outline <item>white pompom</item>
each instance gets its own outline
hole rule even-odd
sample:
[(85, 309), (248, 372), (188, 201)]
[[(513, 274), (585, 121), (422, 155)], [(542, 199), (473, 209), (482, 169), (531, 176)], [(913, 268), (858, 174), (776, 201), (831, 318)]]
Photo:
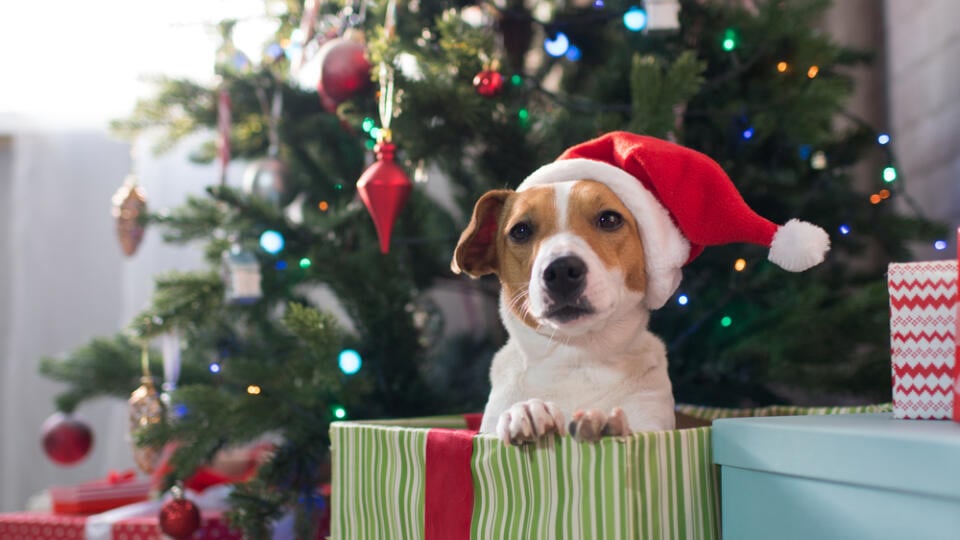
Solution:
[(774, 236), (770, 249), (768, 259), (787, 271), (797, 272), (803, 271), (822, 262), (830, 246), (830, 240), (828, 234), (821, 228), (808, 222), (792, 219), (778, 229)]

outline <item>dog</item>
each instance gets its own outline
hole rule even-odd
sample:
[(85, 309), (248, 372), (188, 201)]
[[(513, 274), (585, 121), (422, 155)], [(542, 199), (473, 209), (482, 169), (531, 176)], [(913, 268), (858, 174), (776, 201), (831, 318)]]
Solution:
[(704, 154), (662, 139), (625, 132), (612, 132), (570, 148), (523, 180), (516, 190), (493, 190), (480, 197), (454, 251), (451, 269), (475, 277), (495, 273), (501, 281), (500, 314), (510, 338), (494, 358), (491, 368), (492, 389), (479, 431), (496, 434), (507, 444), (523, 444), (568, 432), (580, 441), (596, 441), (602, 436), (671, 429), (675, 426), (674, 404), (665, 347), (647, 328), (650, 312), (663, 306), (679, 287), (683, 266), (697, 257), (705, 247), (735, 242), (769, 247), (768, 260), (786, 271), (801, 272), (823, 261), (831, 243), (823, 228), (794, 218), (779, 226), (751, 210), (719, 164)]
[(451, 266), (454, 271), (474, 277), (495, 273), (501, 282), (500, 314), (510, 338), (494, 357), (490, 372), (492, 389), (484, 411), (480, 433), (494, 433), (507, 444), (517, 445), (568, 432), (580, 441), (595, 441), (604, 436), (626, 435), (634, 432), (674, 429), (674, 403), (664, 343), (647, 329), (650, 312), (644, 303), (648, 278), (645, 269), (645, 246), (635, 217), (614, 191), (604, 183), (586, 178), (530, 187), (522, 191), (492, 190), (478, 199), (470, 221), (457, 244)]

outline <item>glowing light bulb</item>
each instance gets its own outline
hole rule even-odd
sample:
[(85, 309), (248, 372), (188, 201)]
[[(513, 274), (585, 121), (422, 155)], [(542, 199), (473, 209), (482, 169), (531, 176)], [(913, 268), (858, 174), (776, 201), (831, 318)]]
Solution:
[(253, 395), (258, 395), (260, 394), (262, 390), (260, 386), (256, 385), (249, 385), (246, 390), (248, 394)]
[(732, 325), (732, 318), (728, 316), (724, 316), (721, 320), (720, 322), (722, 327), (728, 327)]
[(883, 189), (878, 192), (878, 194), (881, 198), (882, 199), (887, 199), (890, 197), (891, 193), (888, 189)]
[(519, 74), (515, 74), (511, 76), (510, 81), (512, 85), (516, 86), (520, 86), (522, 83), (522, 78)]
[(288, 265), (286, 261), (282, 260), (278, 260), (275, 264), (275, 268), (278, 270), (283, 270), (287, 269)]
[(947, 247), (947, 242), (944, 240), (938, 240), (934, 242), (934, 248), (939, 251), (944, 251)]
[(884, 182), (890, 183), (896, 180), (898, 175), (897, 174), (897, 170), (892, 166), (888, 166), (883, 169), (882, 175)]
[(881, 198), (879, 194), (872, 194), (869, 199), (871, 203), (875, 205), (880, 203), (882, 199)]
[(338, 365), (342, 372), (348, 375), (352, 375), (358, 372), (362, 365), (362, 359), (359, 353), (352, 349), (343, 349), (338, 356)]
[(582, 57), (582, 53), (578, 47), (574, 45), (570, 45), (566, 54), (566, 58), (571, 61), (578, 61)]
[(562, 32), (557, 32), (553, 38), (547, 37), (544, 41), (544, 50), (551, 56), (556, 57), (560, 57), (566, 54), (570, 45), (569, 38)]
[(285, 243), (285, 241), (281, 233), (274, 230), (266, 230), (261, 235), (259, 241), (261, 248), (268, 253), (275, 255), (283, 250)]
[(749, 140), (753, 137), (754, 133), (754, 129), (751, 127), (749, 127), (742, 132), (742, 136), (744, 140)]
[(819, 72), (819, 67), (815, 65), (814, 66), (810, 66), (810, 67), (807, 72), (807, 74), (808, 78), (813, 79), (813, 78), (818, 77), (817, 76)]
[(342, 419), (346, 418), (347, 414), (346, 410), (341, 406), (337, 405), (332, 408), (334, 417), (338, 419)]
[(736, 49), (738, 40), (737, 34), (735, 30), (731, 28), (729, 28), (724, 31), (724, 37), (722, 43), (722, 47), (725, 52), (730, 52)]
[(635, 32), (643, 30), (647, 26), (648, 18), (646, 11), (639, 7), (634, 6), (626, 11), (623, 16), (623, 23), (628, 30)]
[(318, 202), (318, 208), (321, 212), (325, 212), (329, 210), (329, 202), (325, 200)]
[(787, 71), (789, 66), (787, 62), (783, 61), (779, 61), (777, 65), (777, 71), (781, 73), (783, 73)]
[(375, 126), (375, 120), (371, 118), (367, 117), (362, 122), (361, 126), (364, 132), (369, 133)]
[(222, 372), (221, 371), (221, 366), (218, 362), (214, 362), (209, 365), (209, 371), (214, 374)]
[(891, 140), (890, 135), (886, 133), (880, 133), (877, 138), (877, 142), (881, 145), (885, 145), (889, 144), (890, 140)]
[(312, 262), (309, 258), (305, 257), (300, 259), (299, 264), (300, 268), (305, 269), (309, 268), (312, 264)]
[(687, 295), (685, 294), (680, 294), (677, 298), (678, 305), (679, 304), (683, 306), (687, 305), (689, 303), (689, 299)]
[(742, 272), (746, 267), (747, 263), (745, 259), (741, 258), (740, 258), (735, 261), (734, 267), (735, 271), (740, 272)]
[(848, 235), (851, 231), (850, 227), (846, 224), (842, 224), (839, 228), (839, 232), (843, 235)]

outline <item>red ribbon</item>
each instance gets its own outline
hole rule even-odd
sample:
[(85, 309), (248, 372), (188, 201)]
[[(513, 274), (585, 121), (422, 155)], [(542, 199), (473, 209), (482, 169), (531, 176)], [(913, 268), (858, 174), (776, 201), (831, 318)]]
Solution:
[(110, 470), (107, 475), (106, 482), (111, 485), (115, 485), (131, 481), (136, 478), (136, 474), (134, 470), (121, 471)]
[(424, 515), (424, 540), (469, 540), (474, 498), (473, 480), (470, 465), (473, 447), (473, 438), (476, 432), (469, 430), (431, 429), (428, 433), (426, 448), (426, 469)]

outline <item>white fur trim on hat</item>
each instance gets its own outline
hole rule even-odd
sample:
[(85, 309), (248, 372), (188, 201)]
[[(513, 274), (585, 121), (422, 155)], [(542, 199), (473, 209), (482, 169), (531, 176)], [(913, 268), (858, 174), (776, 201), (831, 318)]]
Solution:
[(608, 186), (621, 200), (637, 221), (645, 255), (647, 280), (644, 302), (649, 309), (656, 309), (663, 306), (678, 287), (682, 276), (681, 268), (687, 262), (690, 252), (690, 244), (673, 221), (665, 207), (648, 191), (638, 179), (618, 167), (604, 162), (580, 158), (555, 161), (536, 170), (518, 186), (517, 192), (536, 186), (578, 180), (595, 180)]
[(793, 272), (803, 271), (822, 262), (830, 246), (830, 240), (828, 234), (821, 228), (808, 222), (792, 219), (778, 228), (771, 243), (768, 259), (784, 269)]

